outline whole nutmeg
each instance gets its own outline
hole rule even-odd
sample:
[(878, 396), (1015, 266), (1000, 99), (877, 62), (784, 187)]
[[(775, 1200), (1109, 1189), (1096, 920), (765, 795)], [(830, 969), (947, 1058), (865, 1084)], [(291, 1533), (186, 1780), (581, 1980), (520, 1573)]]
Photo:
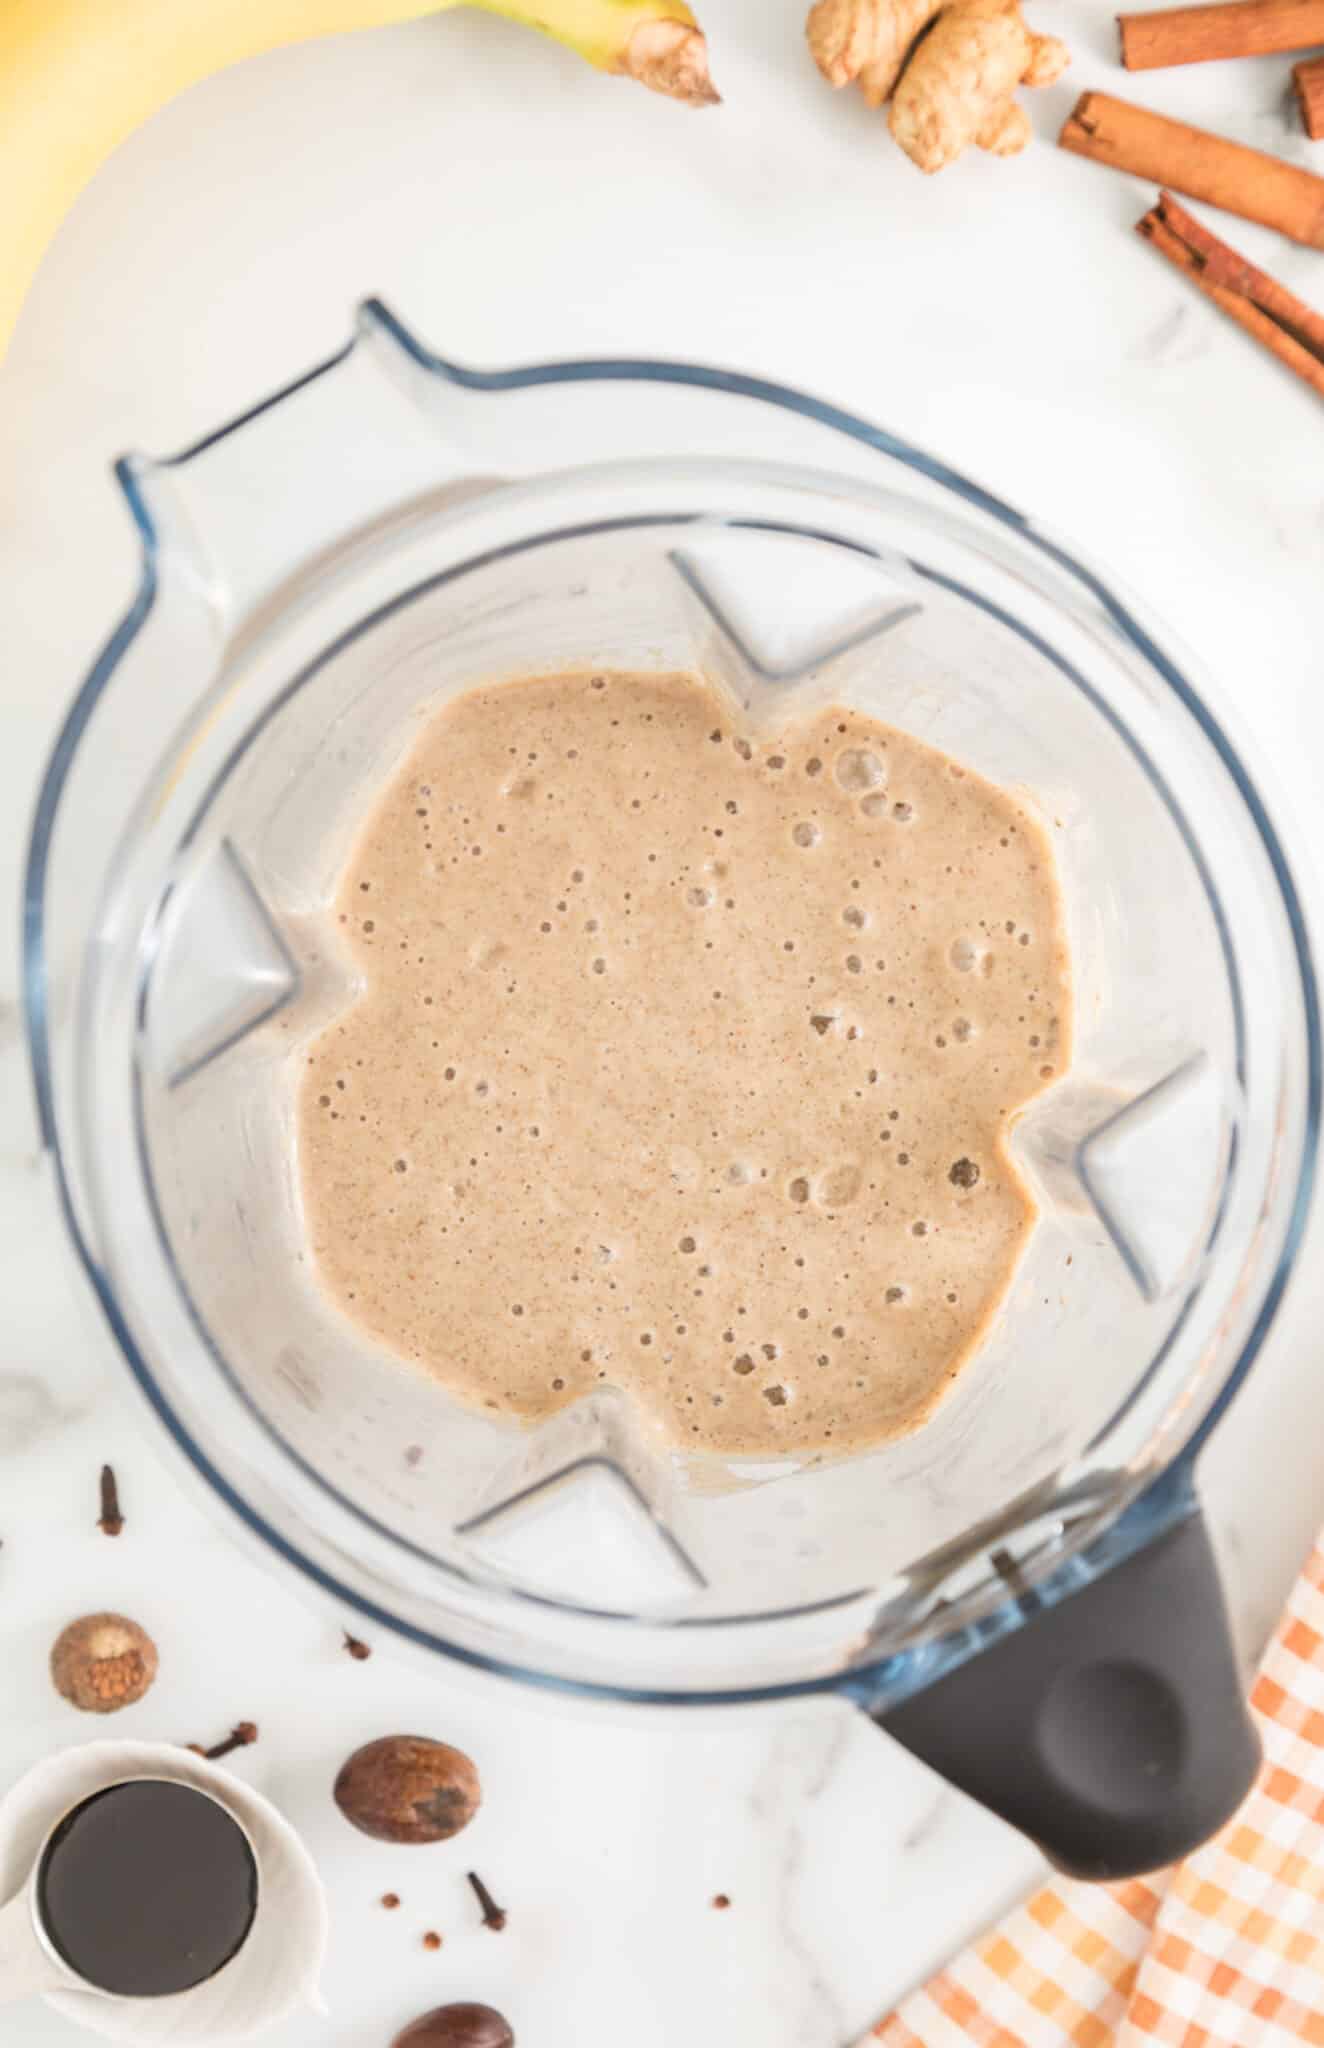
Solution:
[(136, 1622), (116, 1613), (101, 1613), (80, 1618), (64, 1629), (52, 1649), (50, 1662), (53, 1681), (59, 1693), (81, 1711), (110, 1713), (141, 1700), (152, 1684), (159, 1668), (156, 1644)]
[(368, 1743), (353, 1753), (337, 1775), (333, 1797), (345, 1818), (366, 1835), (395, 1844), (426, 1844), (448, 1839), (470, 1823), (481, 1802), (481, 1786), (475, 1766), (465, 1754), (446, 1744), (417, 1736), (390, 1736)]
[(515, 2048), (515, 2035), (503, 2015), (486, 2005), (470, 2003), (456, 2003), (437, 2008), (416, 2020), (396, 2038), (392, 2048)]

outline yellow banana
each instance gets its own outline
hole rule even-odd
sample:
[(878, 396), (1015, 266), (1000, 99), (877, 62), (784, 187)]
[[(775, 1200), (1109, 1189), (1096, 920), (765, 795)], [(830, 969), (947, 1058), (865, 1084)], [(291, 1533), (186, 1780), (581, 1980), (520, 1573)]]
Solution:
[[(418, 18), (467, 0), (0, 0), (0, 354), (40, 257), (77, 194), (116, 145), (163, 103), (204, 76), (261, 50), (327, 34)], [(620, 73), (696, 106), (715, 102), (703, 36), (685, 0), (470, 0), (490, 11), (536, 28), (563, 42), (601, 70)]]

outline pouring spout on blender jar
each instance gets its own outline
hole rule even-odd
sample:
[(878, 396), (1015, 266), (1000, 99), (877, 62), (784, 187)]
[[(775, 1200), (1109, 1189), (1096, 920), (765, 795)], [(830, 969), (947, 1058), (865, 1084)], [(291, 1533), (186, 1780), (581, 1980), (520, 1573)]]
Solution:
[[(72, 1238), (141, 1396), (220, 1513), (286, 1573), (414, 1649), (594, 1696), (689, 1703), (836, 1691), (1073, 1870), (1110, 1877), (1172, 1859), (1221, 1823), (1251, 1781), (1256, 1755), (1190, 1466), (1263, 1343), (1296, 1257), (1314, 1173), (1320, 1106), (1319, 1008), (1308, 938), (1279, 827), (1193, 669), (1129, 598), (997, 496), (890, 433), (805, 394), (708, 366), (625, 360), (473, 370), (435, 355), (375, 302), (346, 348), (189, 451), (119, 466), (144, 553), (140, 590), (75, 699), (42, 785), (24, 894), (28, 1028), (42, 1123)], [(883, 722), (1021, 798), (1052, 846), (1066, 905), (1077, 1018), (1070, 1062), (1046, 1070), (1006, 1142), (1038, 1215), (999, 1313), (924, 1424), (844, 1456), (687, 1453), (657, 1436), (611, 1377), (527, 1427), (409, 1369), (313, 1286), (290, 1103), (301, 1058), (365, 986), (332, 908), (365, 796), (404, 762), (426, 716), (487, 682), (588, 667), (705, 676), (751, 743), (828, 704)]]

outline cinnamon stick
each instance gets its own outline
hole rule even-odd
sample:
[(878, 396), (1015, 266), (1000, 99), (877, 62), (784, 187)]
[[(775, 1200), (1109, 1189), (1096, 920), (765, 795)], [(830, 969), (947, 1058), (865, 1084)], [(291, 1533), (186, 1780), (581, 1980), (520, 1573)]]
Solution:
[(1138, 232), (1229, 316), (1324, 399), (1324, 318), (1269, 275), (1255, 267), (1202, 226), (1166, 191), (1137, 225)]
[(1314, 140), (1324, 139), (1324, 56), (1300, 63), (1293, 68), (1293, 76), (1302, 119), (1307, 135)]
[(1295, 241), (1324, 251), (1324, 178), (1264, 153), (1101, 93), (1088, 92), (1082, 95), (1059, 136), (1060, 147), (1278, 230)]
[(1222, 4), (1192, 5), (1119, 16), (1122, 62), (1129, 70), (1138, 70), (1300, 50), (1324, 43), (1324, 0), (1222, 0)]

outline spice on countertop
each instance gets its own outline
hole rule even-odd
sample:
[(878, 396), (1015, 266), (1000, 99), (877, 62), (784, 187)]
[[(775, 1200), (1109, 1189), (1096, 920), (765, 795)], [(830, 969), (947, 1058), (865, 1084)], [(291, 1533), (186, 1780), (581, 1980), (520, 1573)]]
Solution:
[(1313, 140), (1324, 140), (1324, 57), (1316, 57), (1297, 64), (1293, 69), (1293, 78), (1303, 125), (1309, 138)]
[(1324, 42), (1324, 0), (1215, 0), (1215, 4), (1182, 6), (1119, 16), (1122, 63), (1131, 71), (1301, 50)]
[(393, 2048), (515, 2048), (515, 2036), (509, 2024), (499, 2012), (487, 2006), (474, 2003), (457, 2003), (438, 2008), (421, 2016), (396, 2037)]
[(506, 1910), (498, 1905), (483, 1880), (472, 1871), (466, 1874), (468, 1881), (475, 1894), (482, 1912), (482, 1925), (493, 1931), (502, 1931), (506, 1927), (508, 1916)]
[(375, 1839), (398, 1844), (428, 1844), (449, 1839), (469, 1823), (481, 1804), (481, 1784), (474, 1764), (463, 1752), (425, 1737), (402, 1735), (382, 1738), (358, 1748), (343, 1765), (334, 1784), (334, 1798), (344, 1817), (356, 1828)]
[(212, 1761), (221, 1759), (257, 1741), (259, 1732), (257, 1724), (251, 1721), (244, 1721), (235, 1725), (229, 1735), (210, 1747), (194, 1744), (186, 1745), (191, 1752)]
[(112, 1466), (107, 1463), (102, 1466), (100, 1474), (100, 1513), (97, 1526), (108, 1536), (117, 1537), (123, 1530), (124, 1520), (119, 1501), (116, 1475)]
[(1275, 229), (1304, 245), (1324, 250), (1324, 180), (1301, 166), (1103, 93), (1083, 93), (1061, 130), (1058, 144), (1068, 151)]
[(394, 1892), (388, 1892), (382, 1895), (380, 1903), (384, 1909), (392, 1911), (398, 1909), (401, 1903), (400, 1896)]
[(370, 1645), (346, 1631), (342, 1631), (343, 1637), (343, 1646), (348, 1655), (356, 1661), (366, 1661), (373, 1655)]
[(1137, 225), (1138, 232), (1222, 310), (1320, 396), (1324, 398), (1324, 317), (1211, 233), (1165, 192)]
[(79, 1618), (63, 1630), (52, 1649), (50, 1663), (52, 1679), (61, 1696), (83, 1712), (110, 1713), (135, 1703), (145, 1695), (158, 1673), (158, 1653), (152, 1638), (135, 1622), (117, 1613), (103, 1612)]
[(730, 1896), (723, 1892), (718, 1892), (713, 1898), (711, 1903), (714, 1910), (723, 1911), (728, 1910), (732, 1903)]
[(436, 1952), (443, 1946), (443, 1936), (435, 1930), (429, 1930), (422, 1936), (422, 1944), (425, 1949)]

